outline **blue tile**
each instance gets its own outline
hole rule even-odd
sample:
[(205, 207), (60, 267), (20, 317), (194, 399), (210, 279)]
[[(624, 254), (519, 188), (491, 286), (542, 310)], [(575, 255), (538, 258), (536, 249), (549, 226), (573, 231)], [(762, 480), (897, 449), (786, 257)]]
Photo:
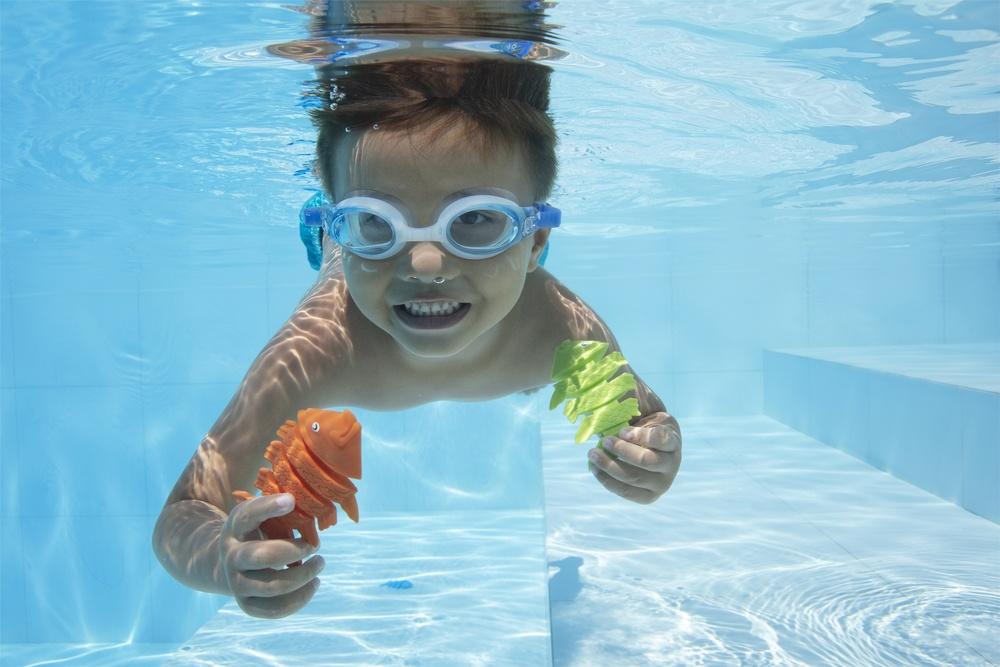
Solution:
[(7, 295), (5, 286), (3, 296), (0, 296), (0, 387), (11, 387), (15, 386), (14, 365), (15, 351), (14, 346), (11, 301)]
[(272, 225), (267, 228), (267, 283), (269, 287), (295, 287), (303, 292), (315, 282), (318, 272), (312, 269), (308, 262), (305, 247), (300, 240), (297, 225), (282, 226)]
[(949, 342), (1000, 340), (1000, 308), (995, 306), (1000, 296), (1000, 251), (996, 257), (971, 259), (958, 263), (946, 263), (944, 269), (944, 280), (945, 340)]
[(219, 417), (238, 387), (238, 384), (210, 384), (198, 385), (170, 384), (168, 385), (143, 387), (143, 409), (145, 424), (143, 447), (146, 457), (148, 485), (148, 496), (145, 503), (145, 512), (152, 516), (158, 516), (168, 495), (190, 459), (196, 452), (202, 440)]
[[(673, 238), (669, 235), (660, 233), (653, 227), (646, 227), (652, 233), (629, 234), (610, 238), (599, 233), (592, 236), (568, 235), (559, 230), (554, 232), (545, 269), (575, 291), (578, 280), (599, 280), (612, 275), (623, 277), (643, 278), (650, 275), (663, 275), (665, 266), (671, 266)], [(591, 231), (597, 231), (610, 225), (604, 220), (589, 222), (574, 219), (573, 225), (576, 233), (586, 226)], [(638, 227), (633, 225), (628, 231), (634, 231)]]
[(913, 429), (909, 427), (909, 410), (904, 398), (906, 394), (904, 383), (908, 381), (900, 376), (875, 372), (869, 383), (870, 397), (869, 401), (870, 433), (869, 463), (898, 477), (901, 469), (899, 464), (907, 455), (908, 438), (912, 437)]
[(977, 219), (948, 219), (940, 222), (940, 237), (943, 248), (943, 254), (946, 262), (962, 263), (971, 259), (1000, 259), (1000, 246), (996, 245), (1000, 238), (1000, 221), (994, 216), (984, 216)]
[[(201, 664), (222, 665), (253, 655), (251, 663), (324, 665), (386, 662), (386, 656), (406, 655), (406, 663), (461, 665), (482, 663), (524, 666), (550, 665), (544, 521), (540, 510), (531, 512), (450, 512), (421, 516), (409, 512), (397, 517), (387, 517), (330, 532), (319, 551), (330, 564), (320, 577), (321, 585), (305, 610), (281, 620), (248, 619), (231, 603), (185, 645)], [(385, 582), (409, 578), (414, 586), (409, 590), (380, 586)], [(482, 615), (484, 605), (493, 609)]]
[(763, 396), (760, 371), (739, 372), (678, 373), (674, 375), (673, 414), (686, 417), (697, 417), (723, 415), (753, 415), (761, 413)]
[(958, 502), (960, 490), (962, 461), (962, 390), (956, 387), (930, 382), (912, 380), (898, 376), (878, 373), (872, 376), (870, 387), (871, 450), (873, 459), (884, 454), (885, 470), (950, 502)]
[(177, 582), (157, 561), (154, 554), (149, 586), (150, 605), (136, 620), (134, 642), (169, 643), (180, 643), (192, 637), (202, 626), (213, 618), (221, 607), (232, 601), (231, 597), (197, 591)]
[[(673, 375), (668, 373), (643, 373), (638, 375), (646, 384), (660, 399), (663, 403), (668, 413), (674, 414), (675, 397)], [(548, 395), (552, 393), (542, 391)], [(547, 399), (545, 406), (547, 408)]]
[(794, 378), (792, 365), (787, 355), (764, 349), (762, 353), (763, 412), (770, 417), (787, 424), (789, 408), (789, 395), (792, 390), (791, 384)]
[(818, 262), (809, 269), (809, 301), (808, 308), (809, 330), (808, 344), (813, 346), (836, 345), (897, 344), (935, 342), (943, 341), (944, 319), (943, 269), (938, 250), (921, 249), (911, 251), (897, 250), (879, 252), (875, 250), (859, 251), (858, 258), (831, 265)]
[(707, 281), (714, 280), (718, 271), (749, 272), (780, 266), (782, 271), (797, 271), (806, 265), (803, 236), (803, 225), (796, 221), (783, 221), (777, 234), (773, 220), (753, 221), (746, 219), (746, 209), (738, 212), (741, 221), (737, 226), (725, 221), (721, 225), (700, 216), (696, 227), (691, 230), (698, 232), (669, 236), (667, 244), (671, 252), (668, 263), (674, 275), (686, 274)]
[[(79, 294), (41, 294), (23, 297), (12, 297), (14, 339), (21, 342), (15, 358), (15, 372), (19, 386), (113, 385), (128, 382), (137, 376), (136, 359), (139, 353), (137, 319), (137, 296), (135, 291), (91, 292)], [(68, 324), (72, 324), (72, 335), (68, 335)]]
[(145, 384), (180, 383), (216, 383), (239, 382), (272, 334), (266, 327), (266, 291), (264, 287), (254, 288), (227, 288), (192, 290), (146, 291), (141, 294), (140, 312), (141, 346), (144, 365), (142, 378)]
[(763, 409), (765, 414), (797, 430), (804, 430), (807, 417), (807, 404), (808, 370), (809, 360), (799, 356), (778, 351), (764, 350), (762, 375), (764, 388)]
[(146, 491), (146, 464), (142, 442), (142, 407), (138, 388), (118, 387), (66, 387), (62, 388), (21, 388), (17, 390), (16, 410), (19, 465), (16, 499), (17, 511), (21, 516), (44, 517), (79, 517), (109, 514), (137, 516), (145, 513)]
[(283, 257), (269, 259), (266, 269), (266, 276), (268, 289), (284, 289), (297, 292), (300, 299), (317, 280), (318, 271), (312, 269), (308, 263), (304, 247), (300, 245), (302, 251), (300, 256), (297, 248), (295, 253), (287, 253)]
[(19, 517), (2, 516), (0, 520), (0, 578), (0, 643), (18, 643), (27, 641), (25, 618), (25, 587), (24, 576), (23, 543)]
[(869, 405), (868, 384), (869, 372), (860, 368), (817, 360), (808, 360), (807, 365), (807, 380), (808, 421), (804, 431), (813, 438), (847, 452), (863, 460), (867, 460)]
[(138, 617), (150, 607), (148, 581), (154, 558), (150, 547), (150, 520), (144, 517), (90, 517), (42, 519), (21, 518), (24, 543), (33, 545), (33, 553), (25, 562), (27, 642), (95, 642), (128, 640)]
[(266, 330), (272, 335), (278, 331), (294, 313), (301, 300), (312, 286), (312, 282), (300, 281), (291, 285), (285, 284), (269, 284), (267, 290), (267, 313)]
[(968, 510), (1000, 524), (1000, 395), (985, 392), (969, 391), (963, 398), (961, 419), (962, 427), (962, 484), (960, 504)]
[(761, 370), (761, 349), (799, 345), (806, 339), (806, 293), (805, 272), (803, 266), (777, 263), (752, 272), (714, 272), (710, 274), (675, 273), (672, 277), (673, 299), (671, 318), (673, 325), (673, 343), (669, 348), (669, 369), (676, 372)]
[[(48, 237), (41, 240), (33, 235), (20, 238), (7, 237), (8, 246), (4, 254), (9, 282), (9, 295), (13, 297), (45, 296), (54, 297), (69, 293), (78, 294), (82, 292), (134, 292), (138, 284), (137, 239), (128, 225), (118, 225), (113, 235), (94, 237), (78, 233), (72, 240)], [(94, 221), (95, 225), (106, 224), (105, 220), (126, 220), (129, 216), (128, 211), (117, 219), (113, 211), (105, 209), (100, 212), (104, 219)], [(73, 224), (85, 224), (76, 219)], [(74, 207), (80, 206), (80, 202), (73, 202)]]
[(17, 390), (13, 388), (2, 388), (0, 392), (0, 450), (3, 454), (0, 458), (0, 515), (7, 517), (17, 516), (19, 512), (18, 497), (18, 489), (20, 484), (18, 459), (19, 449), (17, 442), (17, 407), (16, 396)]
[(914, 481), (920, 486), (951, 502), (959, 503), (962, 479), (962, 438), (964, 405), (968, 391), (958, 387), (925, 382), (926, 386), (918, 387), (917, 402), (912, 411), (920, 416), (914, 420), (921, 430), (915, 442), (920, 444), (914, 459)]
[(671, 310), (669, 276), (662, 272), (639, 275), (632, 274), (603, 278), (576, 278), (567, 284), (609, 327), (622, 349), (623, 354), (640, 373), (671, 372), (669, 351), (672, 346)]
[(787, 419), (786, 424), (799, 431), (805, 431), (809, 420), (810, 408), (808, 400), (809, 374), (810, 364), (812, 360), (798, 355), (789, 354), (784, 357), (787, 370), (789, 386), (786, 390), (787, 402)]
[(203, 248), (201, 255), (191, 255), (189, 249), (190, 239), (183, 235), (157, 246), (156, 256), (145, 260), (140, 272), (139, 283), (141, 291), (160, 291), (216, 289), (260, 289), (266, 285), (267, 263), (258, 253), (245, 252), (230, 248), (214, 256), (209, 248)]
[[(165, 211), (157, 211), (158, 217), (145, 226), (142, 241), (139, 272), (140, 290), (190, 290), (242, 288), (263, 288), (266, 282), (267, 234), (266, 226), (261, 224), (246, 224), (233, 227), (234, 215), (239, 215), (245, 204), (235, 204), (231, 199), (189, 192), (180, 202), (175, 196), (171, 201), (170, 217), (161, 217)], [(199, 220), (198, 225), (191, 225), (190, 220)]]
[(827, 444), (821, 435), (829, 420), (828, 412), (823, 402), (828, 399), (829, 392), (828, 388), (829, 382), (827, 366), (820, 366), (816, 359), (808, 358), (803, 361), (804, 365), (805, 385), (803, 389), (802, 403), (803, 407), (800, 430), (810, 436)]

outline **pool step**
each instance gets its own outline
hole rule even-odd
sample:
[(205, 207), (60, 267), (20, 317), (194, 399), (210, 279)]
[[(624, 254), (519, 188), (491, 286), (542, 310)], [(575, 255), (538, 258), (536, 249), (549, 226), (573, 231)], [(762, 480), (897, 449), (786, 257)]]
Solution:
[(764, 350), (764, 413), (820, 441), (843, 450), (868, 463), (992, 521), (1000, 523), (1000, 344), (996, 343), (958, 344)]

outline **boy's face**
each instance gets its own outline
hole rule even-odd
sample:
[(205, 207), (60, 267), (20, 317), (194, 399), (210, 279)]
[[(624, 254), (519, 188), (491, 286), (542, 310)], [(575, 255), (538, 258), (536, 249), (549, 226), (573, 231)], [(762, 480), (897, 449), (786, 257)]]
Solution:
[[(498, 335), (504, 328), (495, 328), (517, 305), (528, 272), (534, 271), (550, 230), (545, 228), (492, 258), (473, 260), (457, 257), (435, 242), (410, 242), (395, 256), (381, 260), (371, 260), (343, 251), (344, 274), (350, 294), (361, 313), (386, 332), (410, 355), (425, 358), (440, 358), (456, 356), (484, 334)], [(409, 224), (415, 227), (431, 226), (448, 199), (463, 191), (503, 194), (523, 206), (533, 205), (535, 193), (525, 161), (517, 149), (499, 149), (485, 154), (464, 139), (459, 126), (453, 125), (432, 142), (424, 129), (399, 132), (372, 130), (341, 140), (333, 160), (335, 197), (338, 202), (357, 193), (394, 200), (407, 212)], [(414, 327), (400, 306), (405, 303), (430, 297), (470, 304), (462, 319), (444, 328), (428, 329)]]

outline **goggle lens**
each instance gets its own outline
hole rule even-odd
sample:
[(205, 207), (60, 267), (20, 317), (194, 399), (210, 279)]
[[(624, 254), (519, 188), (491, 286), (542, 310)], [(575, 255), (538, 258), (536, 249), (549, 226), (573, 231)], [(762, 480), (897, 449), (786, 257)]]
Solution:
[[(488, 250), (509, 242), (517, 233), (517, 221), (510, 212), (492, 208), (481, 208), (461, 212), (449, 221), (447, 234), (450, 241), (457, 246), (470, 250)], [(340, 243), (353, 250), (371, 255), (376, 255), (385, 251), (395, 242), (396, 234), (392, 223), (376, 212), (362, 208), (346, 208), (338, 211), (334, 227), (334, 238)]]
[(379, 246), (391, 243), (394, 238), (394, 232), (391, 223), (375, 213), (362, 210), (350, 210), (342, 213), (343, 217), (343, 222), (349, 230), (351, 238), (360, 246)]
[(457, 245), (471, 249), (485, 249), (502, 243), (508, 239), (516, 226), (516, 222), (508, 213), (498, 210), (485, 208), (463, 212), (451, 220), (448, 229), (449, 238)]

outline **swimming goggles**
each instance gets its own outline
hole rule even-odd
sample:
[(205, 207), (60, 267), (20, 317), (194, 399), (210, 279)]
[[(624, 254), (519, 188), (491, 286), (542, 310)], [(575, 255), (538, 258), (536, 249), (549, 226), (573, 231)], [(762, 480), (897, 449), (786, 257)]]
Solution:
[[(486, 259), (500, 254), (538, 229), (559, 227), (561, 215), (559, 209), (543, 203), (525, 207), (506, 197), (489, 194), (478, 194), (461, 197), (446, 205), (430, 227), (413, 227), (408, 224), (406, 216), (393, 204), (383, 199), (370, 196), (353, 196), (332, 205), (319, 191), (300, 210), (300, 234), (307, 247), (318, 245), (320, 228), (349, 252), (368, 259), (386, 259), (395, 255), (408, 243), (422, 241), (438, 242), (452, 254), (467, 259)], [(318, 266), (321, 252), (314, 258), (310, 251), (310, 263)]]

